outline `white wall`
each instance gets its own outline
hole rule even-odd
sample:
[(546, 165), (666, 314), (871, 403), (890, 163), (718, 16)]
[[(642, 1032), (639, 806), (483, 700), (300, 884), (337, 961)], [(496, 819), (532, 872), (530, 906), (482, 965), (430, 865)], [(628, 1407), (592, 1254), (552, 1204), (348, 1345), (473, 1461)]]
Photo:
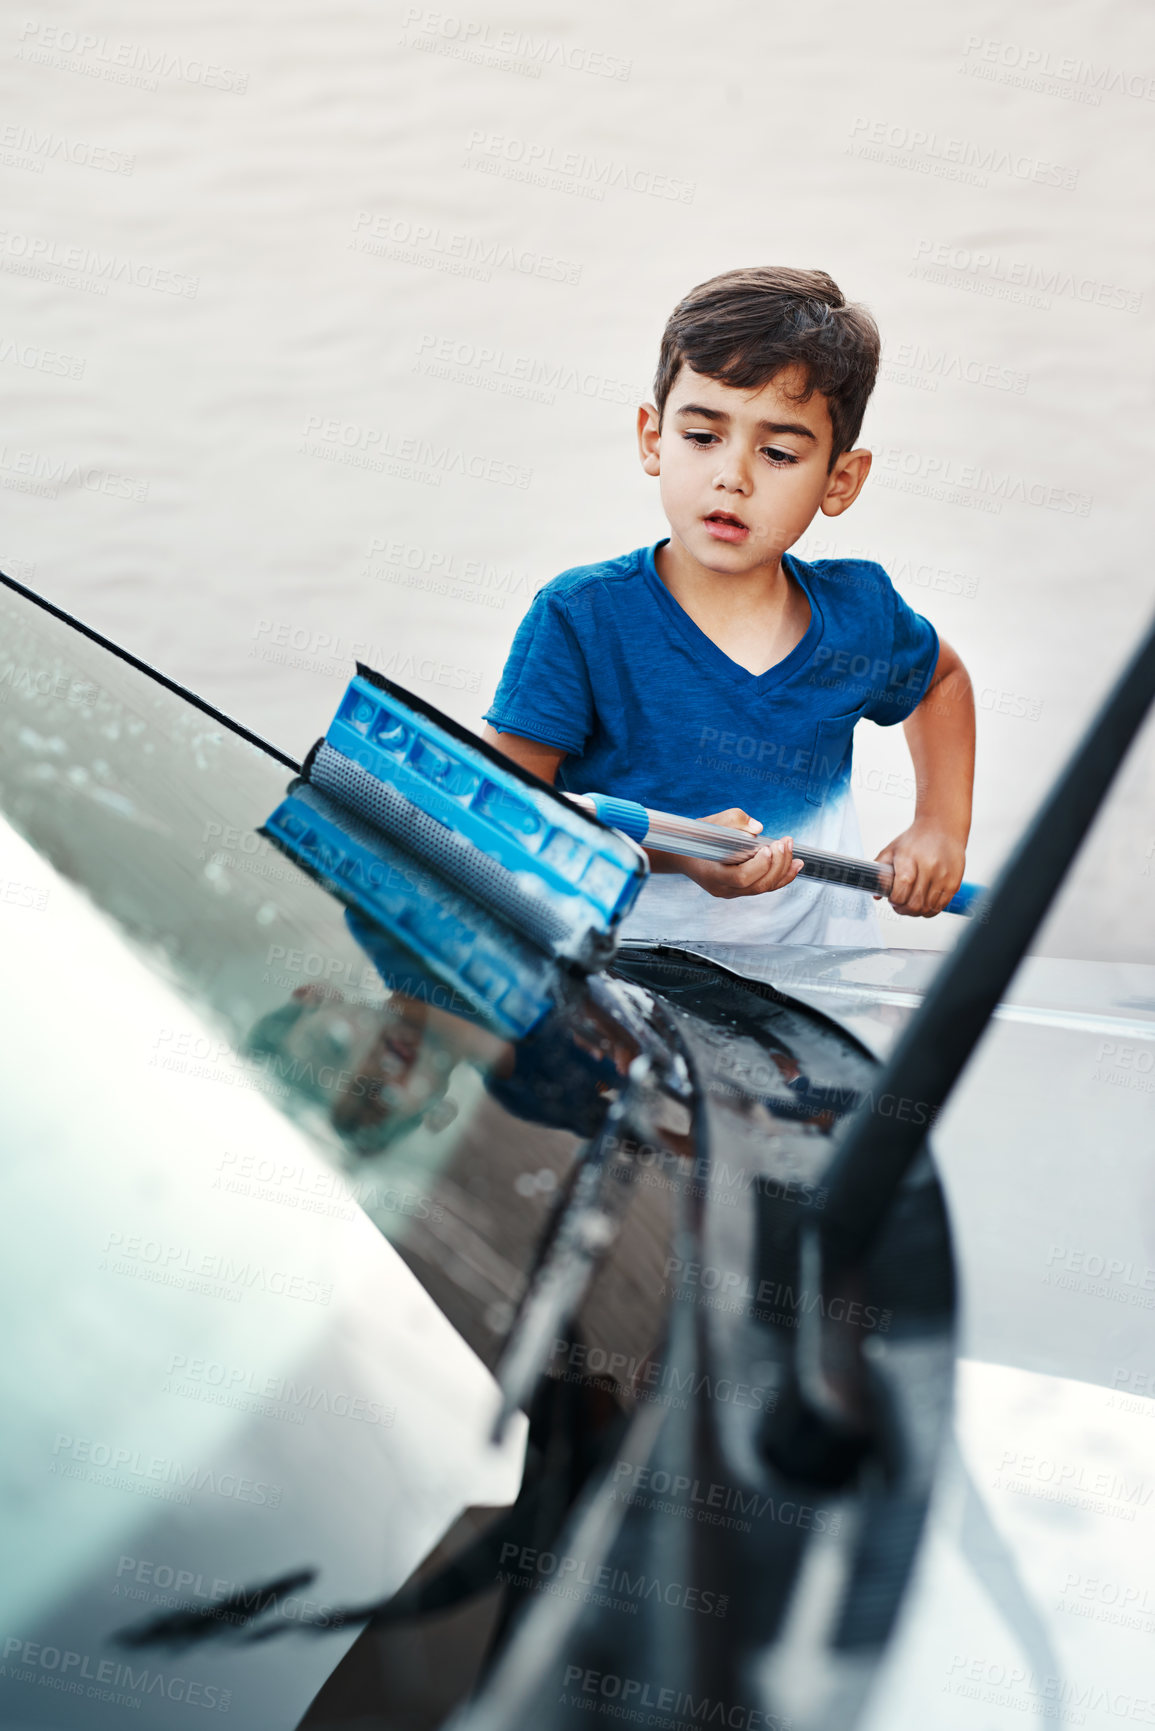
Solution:
[[(822, 266), (879, 317), (888, 355), (863, 436), (877, 452), (875, 475), (852, 514), (799, 550), (866, 549), (965, 656), (980, 696), (979, 781), (969, 875), (988, 880), (1147, 619), (1154, 591), (1142, 496), (1151, 461), (1148, 158), (1155, 114), (1155, 30), (1140, 3), (992, 6), (713, 4), (473, 6), (455, 14), (397, 5), (107, 3), (14, 13), (1, 38), (0, 565), (291, 751), (303, 751), (325, 724), (356, 652), (465, 719), (477, 723), (532, 588), (565, 566), (624, 551), (664, 532), (654, 486), (637, 469), (631, 424), (669, 307), (694, 282), (755, 261)], [(1067, 895), (1046, 942), (1058, 953), (1155, 958), (1155, 775), (1151, 740), (1129, 773), (1134, 803), (1099, 846), (1093, 877)], [(859, 730), (860, 809), (872, 852), (907, 822), (901, 732)], [(943, 945), (948, 922), (889, 921), (888, 942)], [(462, 357), (448, 378), (424, 370), (443, 348)], [(392, 570), (374, 542), (405, 548)], [(429, 447), (411, 471), (407, 440)]]

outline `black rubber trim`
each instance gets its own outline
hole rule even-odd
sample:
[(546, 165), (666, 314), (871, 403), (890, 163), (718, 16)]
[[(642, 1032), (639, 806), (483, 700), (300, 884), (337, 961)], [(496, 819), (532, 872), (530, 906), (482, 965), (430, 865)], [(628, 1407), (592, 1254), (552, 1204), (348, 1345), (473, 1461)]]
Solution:
[(189, 690), (155, 669), (130, 652), (20, 583), (0, 571), (1, 583), (136, 669), (212, 718), (289, 769), (300, 772), (297, 762)]

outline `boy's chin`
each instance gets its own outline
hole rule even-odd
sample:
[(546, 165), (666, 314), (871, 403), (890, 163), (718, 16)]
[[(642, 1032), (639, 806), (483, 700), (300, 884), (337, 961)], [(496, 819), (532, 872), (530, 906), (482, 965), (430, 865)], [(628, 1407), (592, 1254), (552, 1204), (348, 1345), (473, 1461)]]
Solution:
[(730, 542), (713, 535), (698, 522), (691, 526), (686, 534), (680, 537), (700, 564), (708, 568), (732, 574), (779, 563), (781, 551), (766, 538), (752, 533), (742, 541)]

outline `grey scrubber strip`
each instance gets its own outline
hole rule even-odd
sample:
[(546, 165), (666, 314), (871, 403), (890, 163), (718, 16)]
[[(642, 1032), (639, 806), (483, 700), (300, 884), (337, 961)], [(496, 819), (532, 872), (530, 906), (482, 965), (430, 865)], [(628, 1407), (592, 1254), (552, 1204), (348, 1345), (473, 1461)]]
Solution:
[(470, 840), (445, 826), (406, 800), (398, 791), (322, 741), (307, 767), (310, 781), (445, 876), (481, 902), (501, 912), (508, 921), (550, 953), (577, 958), (585, 951), (590, 915), (580, 896), (573, 897), (575, 920), (568, 923), (560, 912), (526, 889), (503, 864), (480, 851)]

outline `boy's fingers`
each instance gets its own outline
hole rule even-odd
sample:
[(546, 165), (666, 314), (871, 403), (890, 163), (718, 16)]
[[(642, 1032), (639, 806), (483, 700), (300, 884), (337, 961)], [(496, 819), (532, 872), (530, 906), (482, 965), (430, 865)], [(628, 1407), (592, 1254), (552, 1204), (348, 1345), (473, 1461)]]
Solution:
[(945, 899), (935, 887), (933, 879), (927, 873), (916, 873), (913, 881), (901, 905), (896, 908), (899, 913), (915, 917), (930, 917), (940, 911)]
[[(893, 868), (893, 853), (894, 845), (892, 842), (875, 856), (875, 863), (881, 865), (889, 865)], [(880, 892), (872, 896), (874, 900), (886, 899), (892, 902), (894, 886), (892, 881), (891, 890), (887, 892)]]
[(793, 860), (791, 843), (788, 838), (760, 848), (752, 858), (741, 865), (743, 888), (749, 893), (760, 893), (781, 887), (794, 876), (801, 867), (801, 862)]
[(917, 911), (924, 917), (931, 917), (941, 912), (952, 894), (947, 883), (941, 879), (931, 879), (924, 885)]
[(698, 880), (714, 895), (727, 898), (757, 894), (778, 889), (791, 882), (802, 872), (804, 862), (793, 857), (792, 838), (786, 837), (772, 842), (763, 842), (749, 855), (736, 860), (712, 863), (701, 868), (702, 875)]
[(756, 853), (735, 861), (718, 862), (715, 868), (721, 893), (731, 896), (748, 894), (764, 872), (763, 850), (759, 849)]
[(928, 874), (921, 888), (919, 912), (925, 917), (932, 917), (942, 911), (954, 892), (949, 877), (943, 872), (937, 871), (932, 874)]
[(915, 868), (911, 865), (903, 863), (894, 865), (894, 876), (888, 900), (895, 906), (905, 905), (911, 897), (917, 882), (917, 874)]
[(735, 863), (728, 869), (733, 872), (736, 885), (744, 891), (752, 890), (766, 875), (773, 858), (770, 847), (761, 847), (749, 857)]
[(786, 836), (776, 845), (775, 856), (776, 871), (774, 887), (782, 887), (797, 874), (795, 868), (801, 869), (802, 862), (794, 860), (792, 836)]
[(721, 813), (715, 814), (701, 820), (725, 827), (746, 829), (755, 834), (760, 833), (763, 827), (760, 821), (752, 817), (740, 808), (731, 808)]

